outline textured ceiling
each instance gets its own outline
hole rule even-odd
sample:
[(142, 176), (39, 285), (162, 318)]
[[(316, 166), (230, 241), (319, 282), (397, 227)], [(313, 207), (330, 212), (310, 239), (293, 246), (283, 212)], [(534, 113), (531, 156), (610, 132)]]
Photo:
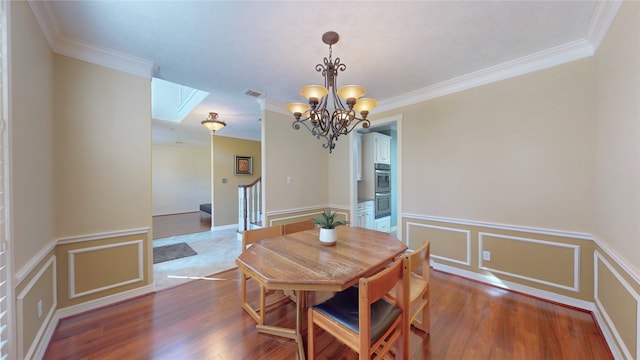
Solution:
[(339, 85), (360, 84), (368, 89), (367, 96), (378, 99), (382, 110), (401, 105), (406, 98), (419, 99), (435, 89), (447, 92), (496, 80), (592, 54), (608, 24), (606, 20), (612, 17), (606, 3), (589, 1), (248, 1), (30, 1), (31, 8), (56, 52), (76, 54), (70, 48), (74, 46), (117, 54), (155, 64), (159, 78), (211, 93), (180, 125), (153, 119), (154, 142), (209, 146), (209, 132), (199, 124), (210, 111), (216, 111), (228, 125), (218, 135), (260, 139), (260, 103), (244, 93), (249, 88), (265, 95), (267, 103), (280, 104), (304, 100), (297, 92), (302, 85), (323, 83), (315, 67), (328, 53), (328, 47), (320, 41), (323, 33), (332, 29), (340, 34), (340, 40), (333, 48), (333, 56), (340, 58), (348, 67), (338, 78)]

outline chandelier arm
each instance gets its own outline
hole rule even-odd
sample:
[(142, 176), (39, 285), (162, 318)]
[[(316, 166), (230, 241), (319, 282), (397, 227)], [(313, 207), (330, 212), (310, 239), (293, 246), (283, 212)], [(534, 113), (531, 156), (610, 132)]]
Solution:
[(325, 109), (323, 108), (322, 110), (317, 112), (319, 120), (317, 125), (316, 123), (315, 127), (316, 131), (326, 136), (332, 128), (331, 125), (330, 121), (329, 112)]
[(310, 126), (310, 122), (311, 118), (309, 117), (305, 117), (307, 118), (302, 118), (293, 122), (292, 127), (296, 130), (298, 130), (302, 127), (299, 125), (303, 125), (314, 137), (315, 135), (317, 139), (323, 138), (328, 142), (330, 141), (329, 140), (326, 134), (319, 131), (317, 126)]

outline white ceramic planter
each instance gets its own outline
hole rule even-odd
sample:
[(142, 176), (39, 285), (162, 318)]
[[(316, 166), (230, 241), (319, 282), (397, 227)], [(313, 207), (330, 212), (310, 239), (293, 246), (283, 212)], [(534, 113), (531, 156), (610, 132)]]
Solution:
[(336, 243), (337, 238), (337, 234), (336, 229), (328, 229), (320, 228), (320, 233), (319, 238), (320, 242), (324, 245), (332, 245)]

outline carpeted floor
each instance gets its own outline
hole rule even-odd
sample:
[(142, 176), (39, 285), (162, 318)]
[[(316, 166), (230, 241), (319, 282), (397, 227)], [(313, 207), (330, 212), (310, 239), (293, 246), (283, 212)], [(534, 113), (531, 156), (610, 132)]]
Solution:
[(236, 228), (224, 230), (208, 231), (153, 240), (153, 246), (155, 247), (185, 242), (198, 254), (196, 255), (154, 264), (154, 275), (155, 289), (159, 290), (180, 284), (236, 267), (235, 259), (241, 252), (241, 241), (237, 238)]

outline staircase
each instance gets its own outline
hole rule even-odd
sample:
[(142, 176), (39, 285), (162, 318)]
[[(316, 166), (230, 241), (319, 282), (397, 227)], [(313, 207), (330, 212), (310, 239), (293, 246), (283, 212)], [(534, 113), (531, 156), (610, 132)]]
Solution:
[(249, 185), (239, 185), (238, 188), (239, 213), (238, 230), (239, 233), (252, 229), (262, 227), (262, 196), (261, 177)]

